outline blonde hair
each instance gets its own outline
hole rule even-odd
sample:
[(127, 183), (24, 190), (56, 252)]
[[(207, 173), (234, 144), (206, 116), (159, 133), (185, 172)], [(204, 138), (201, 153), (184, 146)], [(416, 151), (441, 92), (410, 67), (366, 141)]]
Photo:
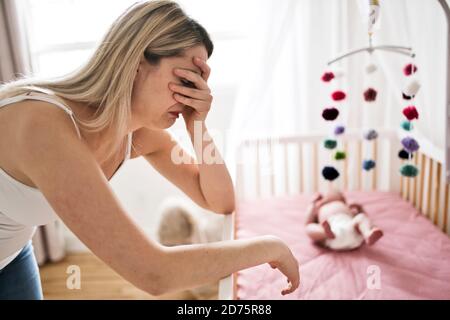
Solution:
[(149, 64), (157, 65), (162, 58), (182, 55), (184, 50), (200, 45), (205, 47), (210, 58), (214, 49), (213, 44), (206, 30), (197, 22), (187, 16), (176, 2), (164, 0), (140, 2), (132, 6), (115, 21), (94, 53), (87, 63), (76, 71), (63, 77), (50, 80), (42, 80), (30, 78), (26, 78), (8, 83), (0, 87), (0, 99), (11, 97), (33, 91), (52, 93), (57, 97), (83, 103), (95, 109), (94, 118), (84, 121), (76, 119), (77, 123), (83, 127), (87, 132), (98, 132), (105, 130), (109, 132), (112, 138), (103, 147), (107, 152), (108, 158), (122, 147), (123, 138), (127, 133), (127, 125), (131, 118), (131, 101), (133, 86), (140, 61), (144, 57)]

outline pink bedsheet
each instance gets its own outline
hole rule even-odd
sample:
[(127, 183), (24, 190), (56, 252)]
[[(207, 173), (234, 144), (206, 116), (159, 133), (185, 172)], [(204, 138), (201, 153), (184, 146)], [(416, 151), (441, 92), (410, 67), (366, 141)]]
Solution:
[[(239, 272), (237, 278), (237, 299), (248, 299), (450, 299), (450, 239), (409, 204), (394, 193), (376, 192), (351, 192), (347, 194), (348, 201), (357, 201), (363, 204), (373, 222), (384, 230), (384, 237), (372, 247), (364, 246), (354, 251), (337, 253), (313, 245), (305, 233), (305, 209), (312, 197), (304, 195), (244, 202), (239, 204), (237, 211), (237, 225), (236, 236), (240, 239), (259, 235), (272, 234), (280, 237), (288, 244), (300, 263), (301, 279), (301, 287), (291, 295), (281, 296), (281, 289), (285, 287), (286, 279), (278, 270), (274, 270), (267, 264)], [(372, 272), (371, 266), (378, 268), (380, 289), (376, 289), (376, 276)]]

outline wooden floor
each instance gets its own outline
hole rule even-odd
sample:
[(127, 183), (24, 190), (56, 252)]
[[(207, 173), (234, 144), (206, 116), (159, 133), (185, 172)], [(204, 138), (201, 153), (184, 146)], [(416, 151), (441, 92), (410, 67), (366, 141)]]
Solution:
[[(100, 260), (90, 253), (84, 253), (80, 254), (72, 254), (68, 256), (61, 262), (47, 265), (40, 268), (41, 280), (45, 299), (52, 300), (137, 300), (194, 300), (199, 298), (199, 296), (187, 291), (171, 294), (164, 295), (159, 297), (154, 297), (138, 289), (125, 280)], [(71, 290), (67, 288), (66, 281), (70, 275), (66, 273), (67, 268), (72, 265), (76, 265), (80, 267), (81, 273), (81, 290)], [(218, 298), (218, 285), (214, 284), (203, 288), (205, 293), (201, 298), (206, 300)]]

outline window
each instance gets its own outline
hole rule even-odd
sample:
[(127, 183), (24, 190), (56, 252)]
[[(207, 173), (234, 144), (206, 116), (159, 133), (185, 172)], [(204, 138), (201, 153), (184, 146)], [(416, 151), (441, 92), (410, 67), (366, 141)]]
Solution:
[[(113, 21), (130, 6), (136, 2), (135, 0), (20, 0), (22, 6), (27, 28), (33, 70), (35, 75), (46, 77), (62, 76), (74, 70), (80, 66), (87, 60), (103, 37)], [(230, 0), (226, 1), (216, 0), (179, 0), (178, 2), (188, 14), (205, 26), (213, 39), (216, 49), (210, 63), (215, 75), (221, 75), (214, 78), (220, 84), (229, 84), (235, 82), (238, 71), (244, 67), (240, 57), (245, 51), (249, 20), (247, 16), (255, 7), (251, 1)]]

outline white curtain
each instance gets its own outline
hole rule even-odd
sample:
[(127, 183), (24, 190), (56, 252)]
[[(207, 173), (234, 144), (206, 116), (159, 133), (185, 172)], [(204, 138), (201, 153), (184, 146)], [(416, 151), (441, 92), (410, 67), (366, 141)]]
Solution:
[[(246, 137), (267, 137), (279, 135), (318, 132), (328, 133), (332, 129), (321, 117), (322, 110), (331, 104), (330, 93), (333, 89), (341, 89), (348, 94), (348, 99), (339, 107), (343, 112), (339, 120), (349, 128), (398, 128), (403, 118), (402, 111), (407, 104), (402, 98), (402, 90), (407, 81), (402, 68), (412, 60), (407, 57), (385, 52), (375, 53), (372, 57), (366, 53), (352, 56), (333, 66), (344, 71), (344, 77), (327, 85), (320, 81), (322, 74), (329, 69), (326, 63), (341, 53), (369, 45), (368, 33), (361, 16), (361, 6), (365, 0), (287, 0), (283, 1), (261, 0), (259, 23), (260, 27), (254, 30), (255, 37), (247, 56), (248, 68), (242, 75), (241, 87), (234, 110), (231, 127), (232, 136), (228, 148), (228, 162), (234, 163), (234, 147)], [(415, 102), (421, 114), (417, 129), (422, 134), (439, 150), (444, 150), (445, 126), (445, 99), (446, 23), (442, 9), (437, 0), (390, 0), (381, 2), (381, 20), (374, 36), (374, 45), (389, 45), (412, 46), (417, 55), (415, 62), (419, 68), (417, 76), (423, 85)], [(379, 95), (376, 103), (369, 105), (362, 100), (363, 92), (369, 87), (375, 87)], [(367, 76), (365, 66), (371, 62), (378, 64), (379, 70), (375, 75)]]
[[(24, 22), (21, 16), (21, 1), (7, 0), (0, 0), (0, 83), (13, 80), (18, 77), (31, 74), (31, 61), (28, 48), (27, 35), (23, 24)], [(65, 255), (65, 243), (62, 231), (62, 224), (59, 220), (55, 222), (38, 228), (33, 238), (34, 251), (38, 262), (41, 265), (48, 261), (60, 261)]]

